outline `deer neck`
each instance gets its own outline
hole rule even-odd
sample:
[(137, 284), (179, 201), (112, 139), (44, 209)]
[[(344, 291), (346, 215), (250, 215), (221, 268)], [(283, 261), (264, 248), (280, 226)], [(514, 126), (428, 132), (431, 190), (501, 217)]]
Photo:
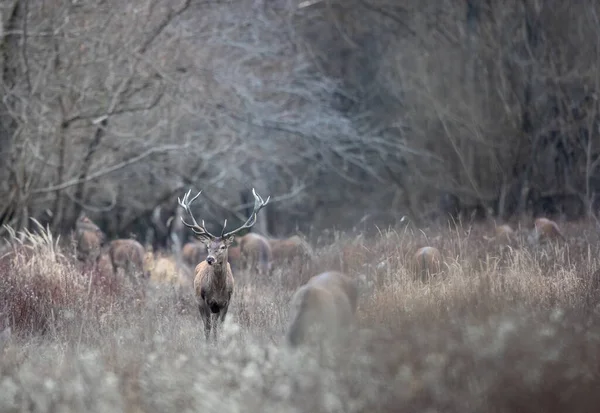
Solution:
[(223, 261), (216, 263), (213, 266), (213, 272), (215, 281), (219, 284), (225, 284), (227, 277), (227, 273), (228, 261), (226, 257)]

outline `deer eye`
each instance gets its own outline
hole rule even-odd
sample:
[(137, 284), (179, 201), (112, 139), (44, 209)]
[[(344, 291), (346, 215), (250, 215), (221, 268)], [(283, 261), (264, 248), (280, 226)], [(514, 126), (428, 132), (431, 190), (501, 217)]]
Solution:
[(222, 250), (224, 250), (226, 247), (227, 246), (221, 245), (220, 248)]

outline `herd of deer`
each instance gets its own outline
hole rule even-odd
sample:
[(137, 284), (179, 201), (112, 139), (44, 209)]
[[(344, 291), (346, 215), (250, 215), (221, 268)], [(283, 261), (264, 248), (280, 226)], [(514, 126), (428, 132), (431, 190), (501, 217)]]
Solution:
[[(270, 274), (274, 263), (286, 265), (297, 259), (308, 259), (313, 256), (309, 244), (297, 235), (284, 239), (270, 239), (258, 234), (249, 232), (245, 235), (236, 237), (241, 231), (250, 230), (255, 224), (258, 212), (269, 203), (270, 196), (265, 202), (253, 189), (255, 202), (252, 213), (243, 225), (233, 231), (225, 232), (226, 220), (220, 235), (214, 235), (207, 230), (203, 219), (199, 225), (190, 208), (191, 203), (199, 197), (201, 192), (190, 199), (190, 190), (177, 202), (190, 217), (191, 223), (181, 218), (182, 223), (191, 230), (197, 240), (184, 245), (181, 252), (182, 262), (193, 269), (193, 286), (207, 341), (213, 338), (216, 342), (218, 327), (226, 318), (234, 288), (232, 264), (238, 269), (244, 265), (262, 275)], [(292, 299), (292, 320), (288, 335), (290, 344), (295, 345), (307, 338), (306, 331), (311, 328), (315, 321), (326, 322), (328, 333), (348, 324), (356, 310), (357, 288), (352, 280), (341, 272), (330, 271), (313, 277), (295, 293)], [(105, 274), (116, 275), (121, 269), (136, 287), (150, 276), (146, 263), (146, 252), (142, 244), (133, 239), (117, 239), (107, 243), (103, 231), (86, 216), (82, 215), (77, 221), (75, 230), (78, 260), (92, 264)]]
[[(253, 189), (254, 207), (250, 216), (243, 225), (233, 231), (225, 232), (227, 219), (219, 236), (212, 234), (206, 229), (203, 219), (199, 225), (190, 208), (191, 203), (200, 196), (201, 191), (190, 200), (190, 190), (177, 202), (190, 217), (191, 223), (181, 218), (184, 225), (191, 230), (198, 242), (187, 243), (182, 250), (183, 261), (194, 268), (193, 285), (199, 312), (203, 321), (206, 340), (217, 339), (218, 326), (224, 322), (228, 311), (235, 284), (231, 264), (244, 262), (251, 268), (262, 274), (270, 273), (274, 261), (285, 261), (297, 256), (306, 257), (310, 255), (306, 242), (297, 236), (282, 240), (271, 240), (254, 233), (248, 233), (237, 240), (237, 246), (233, 246), (237, 234), (254, 226), (258, 212), (268, 204), (270, 197), (265, 201)], [(328, 271), (312, 277), (295, 291), (290, 301), (290, 319), (286, 335), (287, 344), (296, 346), (322, 334), (335, 336), (352, 324), (357, 307), (358, 287), (353, 279), (341, 272)], [(89, 219), (84, 216), (77, 221), (76, 230), (78, 247), (77, 256), (80, 260), (92, 260), (99, 266), (103, 266), (114, 274), (121, 268), (139, 284), (139, 278), (149, 278), (148, 272), (144, 270), (145, 249), (140, 243), (132, 239), (117, 239), (105, 245), (103, 232)], [(425, 245), (416, 252), (411, 263), (414, 275), (421, 278), (428, 278), (441, 272), (442, 256), (437, 248)], [(528, 238), (530, 242), (539, 242), (543, 239), (564, 238), (556, 223), (545, 218), (538, 218)], [(509, 241), (517, 234), (507, 225), (496, 226), (496, 240)], [(310, 330), (316, 331), (316, 335), (308, 334)]]

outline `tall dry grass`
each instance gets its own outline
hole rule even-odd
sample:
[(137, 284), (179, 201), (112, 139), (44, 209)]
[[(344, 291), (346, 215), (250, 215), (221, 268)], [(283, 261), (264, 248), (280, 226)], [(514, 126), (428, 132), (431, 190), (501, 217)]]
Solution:
[[(161, 277), (152, 278), (142, 299), (120, 278), (109, 279), (92, 268), (81, 268), (70, 252), (41, 227), (34, 233), (13, 234), (10, 251), (0, 259), (0, 328), (11, 326), (12, 336), (0, 343), (0, 412), (36, 411), (41, 412), (163, 412), (167, 411), (278, 412), (399, 412), (433, 411), (455, 412), (592, 411), (599, 406), (600, 330), (598, 299), (600, 243), (595, 232), (583, 224), (565, 228), (569, 243), (531, 246), (521, 242), (508, 246), (485, 239), (486, 227), (463, 230), (432, 229), (425, 232), (401, 228), (384, 232), (373, 238), (338, 235), (332, 244), (320, 247), (313, 262), (296, 262), (292, 267), (275, 269), (271, 277), (236, 272), (236, 289), (219, 346), (205, 344), (202, 326), (191, 290)], [(288, 315), (288, 302), (295, 288), (317, 272), (340, 268), (359, 281), (360, 293), (357, 328), (341, 347), (319, 355), (307, 349), (289, 353), (282, 343)], [(408, 260), (423, 245), (437, 246), (444, 256), (444, 273), (429, 284), (413, 280)]]

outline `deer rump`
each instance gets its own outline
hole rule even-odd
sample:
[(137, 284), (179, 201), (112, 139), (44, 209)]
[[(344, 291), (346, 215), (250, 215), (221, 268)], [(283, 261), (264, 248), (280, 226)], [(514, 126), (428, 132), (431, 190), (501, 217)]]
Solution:
[(326, 340), (337, 339), (352, 324), (356, 305), (356, 286), (334, 273), (325, 273), (311, 278), (308, 282), (297, 289), (291, 300), (291, 307), (290, 322), (286, 337), (289, 345), (293, 347), (303, 344), (313, 343)]

